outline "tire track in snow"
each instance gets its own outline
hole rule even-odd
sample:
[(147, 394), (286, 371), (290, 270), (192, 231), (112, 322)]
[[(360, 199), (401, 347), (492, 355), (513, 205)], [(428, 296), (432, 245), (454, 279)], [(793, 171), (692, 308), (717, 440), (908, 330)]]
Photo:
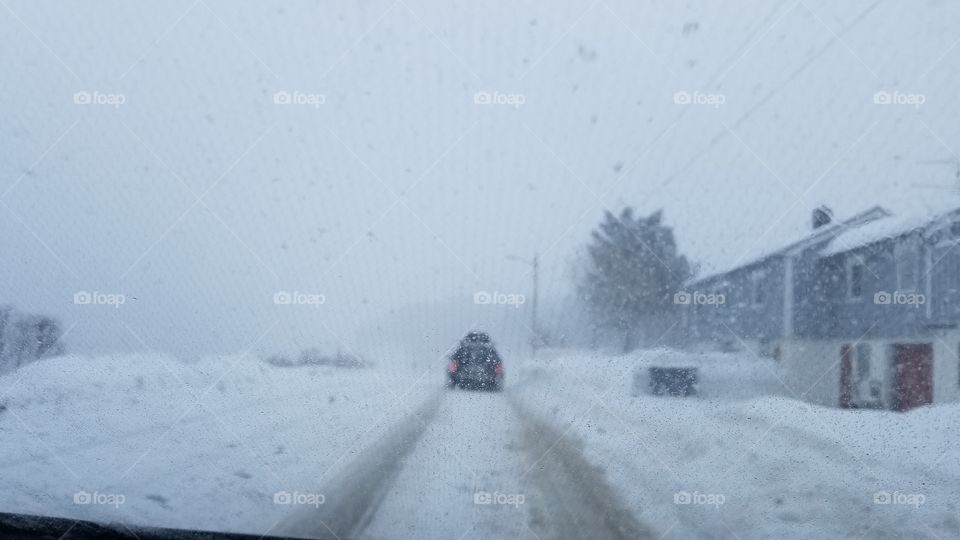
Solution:
[(625, 506), (605, 480), (603, 470), (590, 463), (582, 454), (578, 445), (566, 434), (532, 414), (522, 406), (516, 398), (510, 398), (510, 405), (523, 426), (523, 446), (530, 468), (527, 474), (543, 497), (539, 510), (548, 509), (543, 516), (537, 516), (529, 526), (539, 539), (598, 538), (643, 540), (659, 537), (650, 528), (636, 519), (633, 512)]
[[(326, 504), (296, 510), (271, 533), (310, 538), (423, 537), (461, 535), (477, 538), (509, 538), (536, 537), (541, 540), (573, 538), (656, 539), (651, 529), (637, 520), (604, 479), (603, 471), (586, 460), (575, 441), (548, 423), (532, 415), (507, 392), (503, 394), (467, 393), (455, 390), (433, 395), (419, 410), (400, 421), (382, 437), (367, 446), (353, 462), (347, 464), (328, 484)], [(475, 505), (474, 491), (491, 491), (498, 488), (525, 495), (525, 502), (517, 509)], [(472, 476), (453, 455), (461, 456), (474, 471)], [(480, 418), (475, 424), (466, 420)]]
[(438, 391), (416, 411), (403, 419), (383, 436), (364, 448), (356, 459), (345, 467), (328, 482), (322, 482), (331, 489), (323, 489), (326, 499), (318, 508), (306, 506), (293, 513), (273, 529), (270, 533), (284, 536), (308, 538), (337, 538), (343, 540), (358, 537), (358, 533), (370, 522), (404, 463), (404, 459), (411, 451), (437, 412), (443, 393)]

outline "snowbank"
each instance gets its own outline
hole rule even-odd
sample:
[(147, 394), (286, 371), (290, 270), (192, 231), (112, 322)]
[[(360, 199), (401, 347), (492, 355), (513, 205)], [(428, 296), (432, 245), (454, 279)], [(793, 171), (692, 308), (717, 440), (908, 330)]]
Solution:
[(294, 509), (282, 499), (274, 503), (275, 493), (324, 495), (324, 480), (427, 396), (411, 372), (382, 369), (277, 368), (253, 358), (233, 357), (207, 358), (190, 364), (160, 354), (92, 358), (69, 356), (39, 362), (0, 378), (0, 498), (0, 510), (149, 525), (265, 533)]
[(521, 378), (534, 377), (540, 370), (550, 373), (565, 372), (594, 386), (603, 388), (620, 387), (626, 388), (632, 395), (650, 394), (649, 374), (648, 367), (693, 367), (697, 369), (699, 381), (697, 389), (699, 398), (710, 399), (744, 399), (766, 395), (789, 395), (781, 382), (783, 375), (778, 365), (772, 360), (757, 361), (756, 357), (749, 353), (721, 353), (715, 352), (689, 353), (666, 348), (658, 348), (621, 355), (611, 355), (600, 353), (565, 350), (549, 350), (541, 352), (536, 362), (522, 363)]
[[(608, 480), (632, 507), (661, 534), (687, 538), (775, 538), (788, 537), (821, 538), (872, 537), (946, 538), (960, 535), (957, 507), (960, 482), (960, 456), (953, 447), (960, 429), (960, 405), (921, 408), (906, 414), (882, 411), (854, 411), (825, 408), (778, 396), (732, 399), (744, 391), (714, 392), (715, 398), (632, 396), (630, 376), (634, 364), (643, 364), (658, 351), (638, 355), (604, 358), (589, 354), (562, 353), (522, 366), (517, 375), (518, 397), (532, 413), (553, 422), (570, 437), (581, 440), (588, 460), (605, 469)], [(725, 378), (713, 358), (675, 353), (674, 363), (700, 362), (716, 371), (715, 382), (733, 380), (746, 369), (734, 363)], [(750, 380), (741, 380), (741, 388), (766, 388)]]

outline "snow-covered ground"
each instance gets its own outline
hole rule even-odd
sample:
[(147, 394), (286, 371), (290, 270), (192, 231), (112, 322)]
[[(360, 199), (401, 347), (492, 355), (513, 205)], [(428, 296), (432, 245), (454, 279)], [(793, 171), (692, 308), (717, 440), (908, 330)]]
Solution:
[[(188, 363), (158, 355), (87, 358), (75, 355), (38, 362), (0, 379), (0, 510), (146, 525), (267, 533), (316, 531), (344, 508), (353, 512), (342, 525), (364, 537), (415, 537), (472, 533), (478, 537), (561, 537), (575, 528), (584, 535), (683, 538), (948, 538), (960, 535), (957, 505), (960, 482), (960, 455), (954, 449), (960, 426), (960, 405), (925, 407), (905, 414), (820, 408), (778, 395), (776, 367), (730, 354), (690, 355), (661, 350), (618, 356), (554, 351), (509, 364), (506, 392), (491, 394), (442, 389), (442, 365), (421, 374), (383, 362), (370, 369), (277, 368), (251, 358), (223, 357)], [(697, 365), (701, 371), (700, 398), (665, 398), (637, 392), (636, 369), (662, 365)], [(476, 504), (478, 493), (525, 498), (519, 505)]]
[[(756, 363), (734, 355), (699, 356), (668, 353), (664, 363), (708, 366), (700, 385), (710, 397), (676, 398), (634, 395), (632, 378), (636, 368), (656, 364), (665, 351), (651, 351), (624, 356), (606, 356), (570, 353), (547, 354), (522, 366), (514, 383), (523, 388), (517, 395), (528, 409), (554, 423), (568, 438), (583, 441), (585, 458), (604, 468), (607, 479), (641, 518), (661, 534), (678, 538), (956, 538), (960, 533), (957, 505), (960, 494), (960, 454), (955, 450), (960, 427), (960, 405), (925, 407), (905, 414), (879, 411), (849, 411), (819, 407), (776, 395), (768, 381), (777, 368), (759, 368), (768, 373), (767, 379), (740, 376), (756, 368)], [(732, 366), (725, 377), (716, 361), (726, 356)], [(711, 385), (711, 381), (734, 385), (726, 388)], [(757, 398), (741, 399), (752, 392)]]
[(0, 379), (0, 482), (0, 510), (145, 525), (266, 533), (294, 508), (283, 499), (308, 504), (312, 495), (323, 495), (324, 481), (438, 387), (436, 375), (386, 369), (276, 368), (249, 357), (208, 358), (190, 364), (160, 355), (89, 358), (73, 356), (41, 361)]

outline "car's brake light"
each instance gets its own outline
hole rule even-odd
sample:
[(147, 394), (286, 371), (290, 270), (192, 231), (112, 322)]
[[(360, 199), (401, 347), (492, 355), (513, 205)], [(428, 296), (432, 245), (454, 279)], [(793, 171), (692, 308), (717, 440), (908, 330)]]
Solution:
[(452, 360), (451, 361), (448, 370), (451, 372), (456, 372), (458, 368), (456, 361)]

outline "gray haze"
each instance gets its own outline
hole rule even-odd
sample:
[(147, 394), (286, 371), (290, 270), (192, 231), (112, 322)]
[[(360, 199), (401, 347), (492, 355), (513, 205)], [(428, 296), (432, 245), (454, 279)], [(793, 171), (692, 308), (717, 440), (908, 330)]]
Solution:
[[(476, 306), (476, 291), (530, 294), (529, 268), (505, 257), (542, 252), (542, 291), (555, 316), (571, 289), (571, 265), (604, 209), (632, 205), (644, 213), (663, 207), (682, 251), (706, 271), (751, 257), (808, 229), (810, 209), (826, 202), (842, 217), (879, 203), (899, 210), (905, 197), (920, 204), (956, 201), (960, 48), (954, 42), (960, 6), (950, 2), (681, 2), (444, 2), (400, 1), (263, 3), (220, 0), (145, 2), (46, 2), (5, 0), (1, 11), (0, 148), (0, 251), (6, 255), (2, 302), (62, 319), (69, 348), (80, 353), (151, 349), (188, 357), (206, 353), (291, 351), (313, 345), (370, 352), (396, 344), (431, 361), (472, 325), (488, 328), (510, 349), (519, 350), (526, 338), (530, 306)], [(126, 295), (119, 308), (73, 304), (78, 290)], [(319, 307), (274, 304), (277, 290), (324, 295)], [(874, 104), (877, 91), (924, 95), (922, 106)], [(76, 92), (123, 95), (122, 106), (74, 104)], [(676, 92), (723, 95), (722, 105), (677, 105)], [(521, 106), (474, 104), (476, 92), (523, 96)], [(274, 93), (323, 95), (322, 105), (276, 105)]]

